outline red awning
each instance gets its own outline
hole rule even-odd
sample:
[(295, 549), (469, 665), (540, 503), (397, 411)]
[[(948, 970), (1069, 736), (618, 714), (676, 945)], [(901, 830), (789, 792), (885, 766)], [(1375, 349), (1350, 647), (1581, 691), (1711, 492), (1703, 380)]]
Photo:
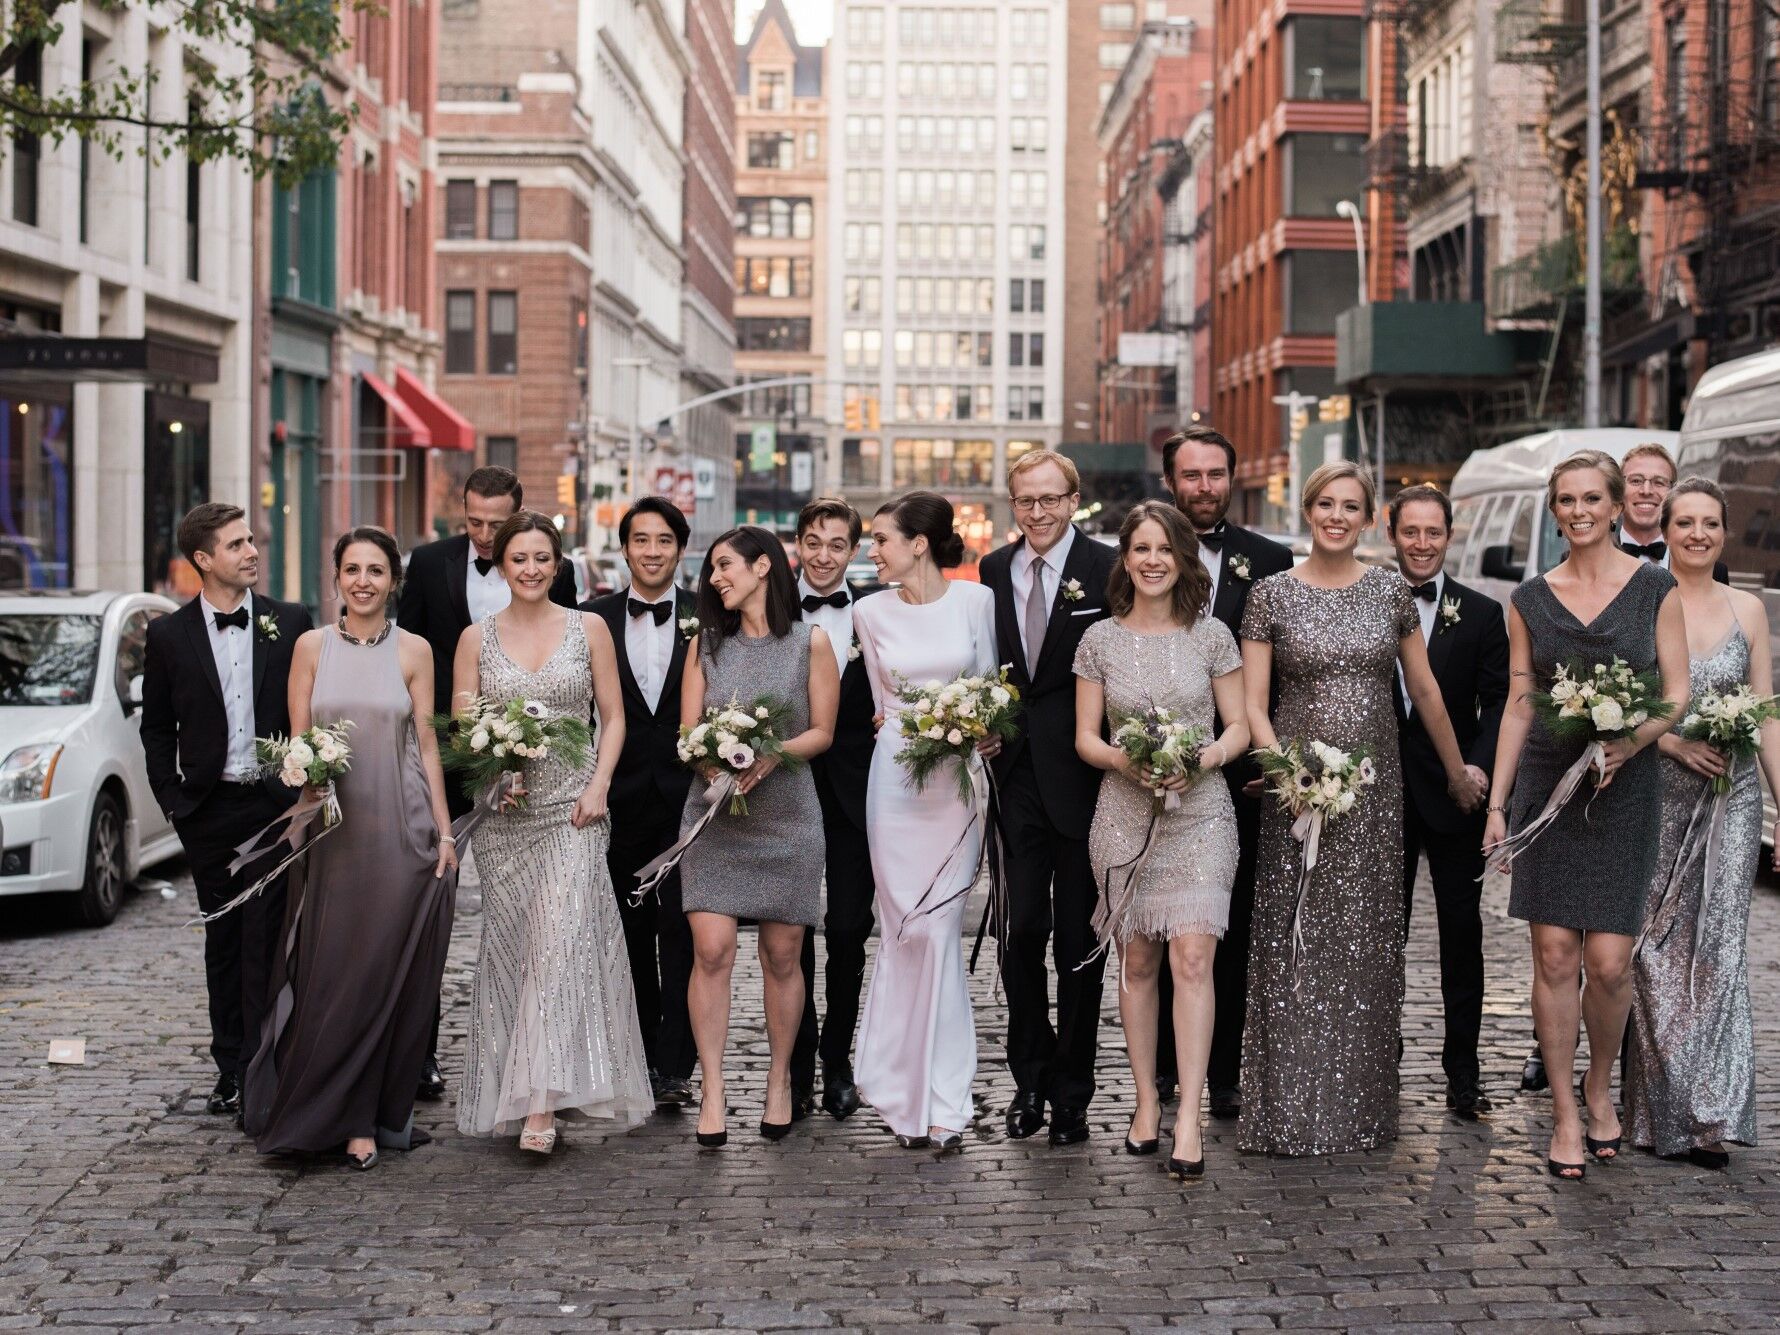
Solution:
[(400, 366), (396, 370), (396, 390), (426, 425), (436, 448), (474, 451), (476, 442), (476, 432), (472, 424), (410, 372)]
[(385, 448), (430, 448), (433, 444), (433, 438), (425, 423), (385, 382), (369, 372), (360, 372), (361, 379), (384, 403), (389, 416), (387, 435), (379, 446)]

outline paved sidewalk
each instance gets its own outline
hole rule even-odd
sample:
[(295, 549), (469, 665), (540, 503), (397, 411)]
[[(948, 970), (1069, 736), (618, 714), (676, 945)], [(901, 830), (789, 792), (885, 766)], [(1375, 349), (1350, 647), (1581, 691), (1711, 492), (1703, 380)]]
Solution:
[[(1110, 986), (1093, 1139), (1066, 1150), (1004, 1140), (999, 1115), (1012, 1091), (1001, 1058), (1004, 1019), (983, 969), (974, 980), (988, 1117), (954, 1159), (900, 1151), (869, 1110), (840, 1125), (819, 1115), (776, 1147), (754, 1137), (765, 1064), (757, 962), (745, 957), (737, 976), (733, 1140), (720, 1154), (695, 1152), (690, 1118), (665, 1117), (605, 1145), (573, 1126), (555, 1160), (523, 1160), (512, 1146), (457, 1137), (449, 1104), (421, 1107), (437, 1143), (361, 1176), (332, 1161), (263, 1161), (224, 1120), (208, 1117), (201, 946), (188, 880), (175, 900), (140, 893), (106, 931), (69, 931), (41, 904), (0, 904), (0, 1328), (300, 1331), (874, 1328), (910, 1324), (974, 1331), (1023, 1327), (1472, 1329), (1491, 1324), (1587, 1331), (1749, 1330), (1780, 1320), (1780, 893), (1759, 887), (1751, 934), (1763, 1148), (1739, 1152), (1728, 1175), (1634, 1156), (1570, 1186), (1543, 1175), (1545, 1100), (1513, 1093), (1529, 1040), (1523, 928), (1504, 919), (1504, 886), (1488, 887), (1485, 1073), (1500, 1110), (1486, 1125), (1460, 1125), (1444, 1113), (1432, 903), (1423, 893), (1412, 934), (1401, 1140), (1378, 1154), (1289, 1161), (1237, 1156), (1232, 1125), (1214, 1123), (1207, 1137), (1208, 1181), (1185, 1190), (1117, 1150), (1131, 1105)], [(479, 915), (466, 892), (448, 971), (447, 1073), (454, 1086)], [(51, 1037), (85, 1036), (85, 1067), (46, 1066)]]

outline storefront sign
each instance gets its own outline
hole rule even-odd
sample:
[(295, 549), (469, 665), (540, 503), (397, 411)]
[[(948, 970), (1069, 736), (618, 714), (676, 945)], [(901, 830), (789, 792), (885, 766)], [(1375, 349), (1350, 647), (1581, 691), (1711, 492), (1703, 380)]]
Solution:
[(41, 336), (0, 339), (0, 379), (29, 379), (80, 382), (111, 382), (213, 384), (219, 380), (218, 356), (213, 352), (152, 335), (144, 338), (68, 338)]

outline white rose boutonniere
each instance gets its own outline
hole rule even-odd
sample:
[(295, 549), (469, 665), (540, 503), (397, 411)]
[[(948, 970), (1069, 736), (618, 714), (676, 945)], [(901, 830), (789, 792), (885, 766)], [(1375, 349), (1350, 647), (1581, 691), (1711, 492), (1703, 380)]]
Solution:
[(1449, 596), (1442, 600), (1440, 610), (1440, 620), (1439, 633), (1443, 633), (1460, 622), (1461, 618), (1458, 600), (1454, 597)]
[(261, 636), (268, 641), (276, 642), (280, 637), (280, 632), (275, 618), (269, 614), (261, 614), (257, 619), (256, 624)]
[(699, 619), (695, 616), (689, 616), (678, 619), (678, 628), (684, 636), (689, 639), (696, 637), (699, 633), (701, 628)]
[(856, 638), (850, 640), (846, 653), (846, 657), (848, 662), (857, 661), (861, 656), (861, 648)]
[(1082, 600), (1085, 596), (1079, 580), (1073, 578), (1063, 583), (1062, 594), (1064, 600), (1072, 603)]
[(1244, 581), (1250, 581), (1252, 577), (1252, 570), (1248, 557), (1238, 554), (1232, 554), (1228, 563), (1230, 572), (1235, 577)]

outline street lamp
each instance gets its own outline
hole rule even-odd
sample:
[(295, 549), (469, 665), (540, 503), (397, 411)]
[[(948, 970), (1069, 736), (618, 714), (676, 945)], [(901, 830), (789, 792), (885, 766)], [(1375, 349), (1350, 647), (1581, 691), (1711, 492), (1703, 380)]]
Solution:
[(1368, 305), (1366, 250), (1360, 211), (1352, 201), (1343, 198), (1336, 203), (1337, 215), (1346, 218), (1351, 222), (1355, 237), (1358, 272), (1358, 305)]

